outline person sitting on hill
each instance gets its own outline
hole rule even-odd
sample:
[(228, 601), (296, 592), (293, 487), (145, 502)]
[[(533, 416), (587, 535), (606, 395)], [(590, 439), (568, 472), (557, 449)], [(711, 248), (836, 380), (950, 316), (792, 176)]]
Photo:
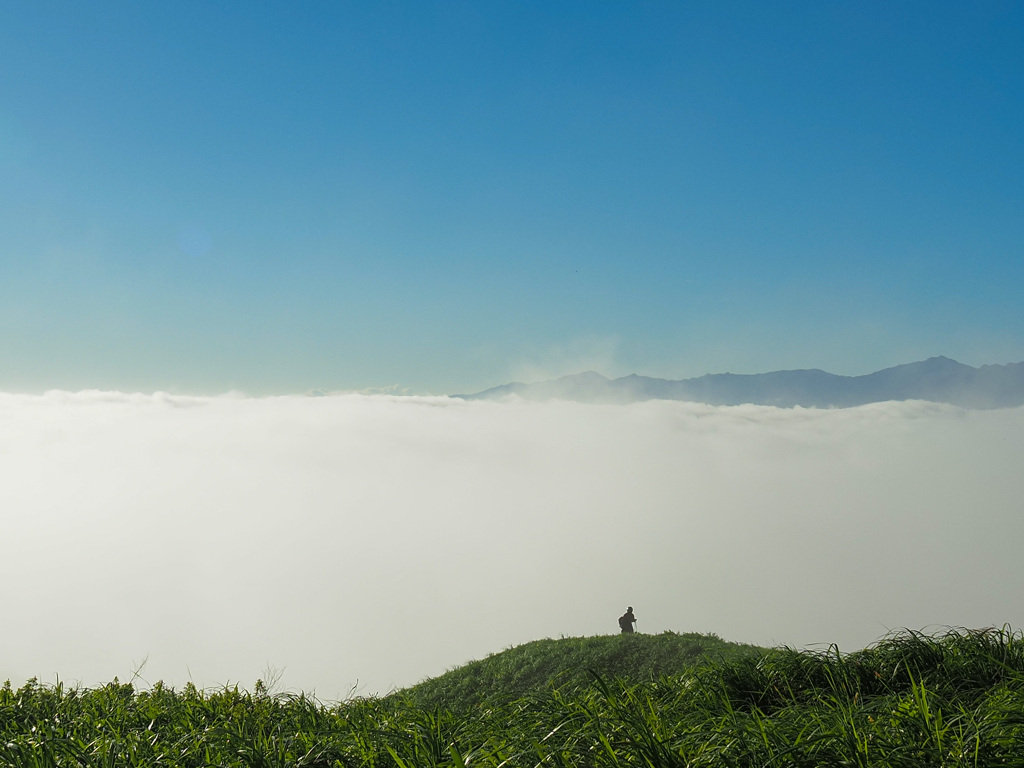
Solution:
[(634, 633), (634, 624), (636, 623), (636, 619), (633, 613), (633, 609), (630, 605), (627, 609), (626, 613), (618, 619), (621, 633)]

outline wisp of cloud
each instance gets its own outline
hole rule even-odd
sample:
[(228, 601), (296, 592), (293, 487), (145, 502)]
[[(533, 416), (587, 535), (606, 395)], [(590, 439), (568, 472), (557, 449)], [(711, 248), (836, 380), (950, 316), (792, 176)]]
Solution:
[(894, 627), (1021, 625), (1017, 562), (1023, 535), (1024, 409), (971, 411), (921, 402), (887, 403), (842, 410), (723, 407), (655, 401), (624, 406), (472, 402), (448, 398), (368, 396), (246, 398), (51, 392), (43, 396), (0, 395), (0, 602), (4, 607), (0, 677), (95, 684), (119, 677), (206, 687), (237, 682), (247, 686), (276, 668), (284, 685), (331, 699), (386, 691), (515, 644), (543, 637), (612, 633), (626, 604), (635, 606), (639, 632), (714, 631), (726, 639), (767, 644), (864, 646)]

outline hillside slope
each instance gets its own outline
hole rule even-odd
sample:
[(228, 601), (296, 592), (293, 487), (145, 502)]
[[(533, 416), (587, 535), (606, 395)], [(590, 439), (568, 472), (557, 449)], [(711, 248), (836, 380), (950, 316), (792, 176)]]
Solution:
[(595, 673), (606, 680), (619, 679), (632, 683), (649, 682), (666, 675), (679, 675), (706, 661), (762, 655), (767, 650), (756, 646), (727, 642), (712, 634), (666, 632), (658, 635), (635, 634), (536, 640), (474, 661), (394, 694), (411, 700), (419, 706), (458, 709), (486, 702), (505, 702), (558, 687), (590, 683)]

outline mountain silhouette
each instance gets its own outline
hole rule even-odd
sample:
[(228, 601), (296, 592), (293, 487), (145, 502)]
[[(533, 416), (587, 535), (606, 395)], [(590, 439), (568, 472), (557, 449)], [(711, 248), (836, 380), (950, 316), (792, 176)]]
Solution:
[(516, 397), (536, 401), (555, 399), (589, 403), (627, 403), (658, 399), (686, 401), (716, 405), (756, 404), (783, 407), (849, 407), (884, 401), (921, 400), (951, 404), (967, 408), (986, 409), (1024, 405), (1024, 362), (1004, 365), (986, 365), (976, 368), (939, 356), (882, 370), (862, 376), (842, 376), (816, 369), (779, 371), (757, 374), (710, 374), (691, 379), (671, 380), (635, 375), (612, 379), (591, 371), (531, 384), (512, 382), (474, 394), (454, 396), (471, 400), (498, 400)]

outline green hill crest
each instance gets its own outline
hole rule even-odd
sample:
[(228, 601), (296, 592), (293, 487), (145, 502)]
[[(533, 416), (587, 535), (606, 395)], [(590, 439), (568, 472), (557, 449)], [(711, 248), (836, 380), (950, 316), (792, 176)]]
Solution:
[(473, 661), (394, 694), (411, 700), (420, 706), (458, 709), (488, 703), (502, 703), (560, 688), (568, 688), (589, 684), (596, 675), (607, 680), (617, 679), (632, 683), (650, 682), (665, 676), (680, 675), (709, 661), (765, 654), (765, 649), (756, 646), (725, 641), (714, 634), (664, 632), (657, 635), (632, 634), (535, 640)]

